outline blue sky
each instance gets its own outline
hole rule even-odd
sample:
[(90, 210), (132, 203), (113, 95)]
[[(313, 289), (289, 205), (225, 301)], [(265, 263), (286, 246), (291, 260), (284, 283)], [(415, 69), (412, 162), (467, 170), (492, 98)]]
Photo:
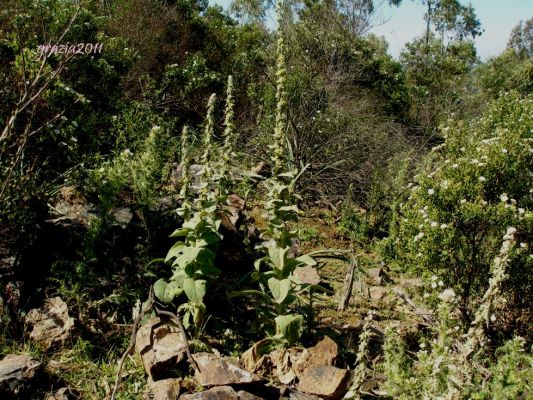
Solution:
[[(505, 49), (509, 35), (513, 27), (521, 20), (526, 20), (533, 17), (533, 0), (473, 0), (469, 1), (462, 1), (462, 4), (472, 3), (485, 32), (475, 41), (479, 56), (483, 59), (496, 55)], [(425, 9), (420, 0), (404, 0), (400, 8), (382, 6), (375, 21), (377, 25), (371, 31), (386, 38), (389, 43), (389, 53), (396, 57), (398, 56), (405, 43), (422, 34), (424, 30), (424, 22), (423, 17)], [(210, 0), (210, 4), (221, 4), (225, 9), (232, 0)]]

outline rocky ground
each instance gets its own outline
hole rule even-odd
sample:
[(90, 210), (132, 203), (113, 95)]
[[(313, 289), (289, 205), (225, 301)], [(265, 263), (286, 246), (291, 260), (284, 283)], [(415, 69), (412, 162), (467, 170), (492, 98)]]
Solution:
[[(327, 293), (315, 293), (313, 302), (314, 324), (304, 341), (305, 346), (281, 348), (267, 338), (251, 344), (229, 347), (230, 338), (204, 336), (203, 343), (189, 342), (173, 319), (157, 312), (138, 320), (143, 322), (130, 339), (132, 325), (119, 323), (107, 314), (107, 332), (102, 332), (103, 327), (89, 318), (80, 318), (80, 310), (70, 310), (65, 300), (57, 296), (48, 298), (37, 307), (30, 310), (24, 317), (24, 343), (11, 343), (0, 363), (0, 392), (4, 398), (38, 399), (178, 399), (289, 399), (298, 400), (327, 399), (334, 400), (341, 399), (349, 392), (364, 318), (372, 314), (370, 351), (363, 391), (375, 396), (379, 393), (378, 386), (386, 378), (373, 367), (381, 356), (380, 348), (385, 327), (392, 324), (405, 335), (414, 335), (432, 320), (431, 313), (413, 301), (421, 294), (422, 284), (419, 279), (400, 279), (370, 253), (360, 250), (355, 253), (355, 263), (328, 258), (315, 269), (308, 267), (299, 271), (300, 279), (329, 288)], [(316, 209), (309, 212), (312, 216), (303, 220), (301, 227), (308, 239), (299, 251), (328, 248), (347, 250), (351, 244), (336, 232), (335, 223), (325, 210)], [(92, 345), (88, 332), (113, 336), (124, 344), (106, 349)], [(121, 210), (126, 225), (130, 222), (132, 214)], [(116, 375), (120, 367), (120, 377), (115, 389)], [(124, 350), (123, 365), (118, 360)], [(95, 326), (85, 326), (90, 320)]]

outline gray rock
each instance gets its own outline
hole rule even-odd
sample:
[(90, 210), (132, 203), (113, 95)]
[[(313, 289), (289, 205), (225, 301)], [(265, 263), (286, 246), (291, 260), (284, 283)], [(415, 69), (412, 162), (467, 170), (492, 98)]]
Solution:
[(320, 397), (316, 396), (312, 394), (305, 393), (294, 390), (290, 390), (288, 394), (282, 399), (286, 400), (321, 400)]
[(66, 226), (74, 224), (81, 225), (86, 228), (89, 228), (89, 220), (97, 216), (94, 205), (90, 203), (72, 186), (61, 187), (60, 194), (61, 196), (51, 209), (57, 217), (46, 221), (56, 224)]
[(366, 271), (366, 272), (368, 276), (367, 280), (369, 281), (368, 283), (372, 285), (381, 285), (381, 284), (386, 282), (387, 280), (387, 276), (384, 272), (382, 268), (371, 268), (367, 270)]
[(122, 228), (126, 228), (126, 227), (131, 221), (133, 217), (132, 210), (128, 207), (120, 207), (118, 208), (114, 208), (109, 211), (109, 214), (115, 219), (116, 223), (116, 225), (120, 225)]
[(182, 379), (180, 378), (170, 378), (157, 381), (149, 380), (148, 385), (148, 393), (145, 399), (148, 400), (174, 400), (178, 399), (181, 387)]
[(298, 279), (301, 283), (313, 285), (317, 285), (321, 282), (321, 278), (315, 268), (311, 266), (304, 267), (296, 267), (293, 273), (294, 277)]
[(369, 295), (372, 300), (380, 300), (384, 297), (388, 290), (386, 287), (376, 286), (371, 286), (369, 289)]
[(75, 397), (67, 387), (59, 389), (52, 394), (47, 394), (44, 400), (67, 400), (75, 398)]
[(239, 397), (239, 400), (263, 400), (263, 398), (242, 390), (241, 390), (237, 392), (237, 393)]
[(186, 358), (186, 345), (183, 340), (178, 328), (172, 325), (163, 322), (158, 318), (152, 318), (138, 330), (136, 338), (136, 350), (140, 355), (145, 369), (147, 373), (152, 379), (156, 381), (168, 376), (168, 371), (174, 369), (180, 362)]
[(25, 319), (26, 324), (32, 327), (30, 334), (30, 338), (38, 344), (42, 349), (47, 350), (56, 346), (61, 346), (65, 341), (71, 337), (74, 327), (74, 318), (69, 317), (67, 304), (59, 297), (55, 297), (46, 300), (41, 308), (30, 310)]
[(300, 391), (318, 396), (325, 399), (332, 400), (339, 400), (345, 395), (348, 389), (348, 383), (350, 379), (350, 371), (330, 366), (322, 366), (318, 367), (307, 369), (300, 378), (300, 381), (297, 387)]
[(241, 368), (236, 360), (222, 357), (209, 353), (197, 353), (192, 356), (197, 363), (201, 373), (196, 377), (202, 386), (207, 387), (233, 385), (243, 385), (264, 382), (264, 379)]
[[(0, 361), (0, 395), (7, 396), (13, 396), (19, 393), (37, 376), (41, 369), (42, 363), (34, 359), (28, 355), (15, 355), (12, 354), (8, 355)], [(10, 397), (1, 397), (5, 399)]]
[(185, 394), (180, 397), (179, 396), (179, 400), (254, 400), (277, 399), (279, 398), (279, 393), (275, 395), (271, 393), (265, 397), (261, 397), (245, 391), (241, 390), (238, 391), (229, 386), (220, 386), (218, 387), (214, 387), (210, 389), (205, 391), (192, 394)]
[[(189, 174), (191, 178), (191, 184), (189, 190), (193, 193), (198, 193), (199, 188), (201, 184), (201, 179), (202, 165), (197, 164), (193, 164), (189, 166)], [(171, 175), (170, 179), (173, 186), (177, 189), (181, 188), (181, 180), (183, 165), (179, 164), (171, 171)]]
[(304, 350), (297, 360), (293, 360), (293, 369), (300, 380), (307, 370), (323, 366), (332, 366), (334, 363), (338, 355), (338, 346), (332, 339), (326, 336), (314, 346)]
[(192, 394), (183, 395), (178, 398), (181, 400), (240, 400), (239, 394), (235, 390), (229, 386), (219, 386), (206, 391)]

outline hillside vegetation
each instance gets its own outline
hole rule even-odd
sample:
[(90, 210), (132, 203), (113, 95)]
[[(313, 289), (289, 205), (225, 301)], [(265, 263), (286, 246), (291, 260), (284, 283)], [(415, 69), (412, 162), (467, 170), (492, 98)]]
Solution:
[[(229, 13), (202, 0), (2, 0), (0, 26), (0, 398), (25, 399), (209, 399), (209, 393), (223, 399), (532, 399), (533, 395), (533, 18), (515, 26), (505, 52), (484, 62), (478, 58), (473, 40), (483, 32), (474, 9), (456, 0), (425, 0), (427, 29), (405, 47), (398, 60), (388, 55), (386, 39), (369, 33), (379, 1), (234, 0)], [(204, 373), (217, 363), (254, 374), (253, 382), (211, 383)], [(182, 352), (161, 362), (154, 348), (166, 340)], [(275, 30), (265, 20), (275, 7)], [(338, 375), (342, 378), (330, 393), (325, 392)], [(162, 395), (157, 385), (175, 385)], [(389, 0), (391, 6), (402, 7), (402, 0)], [(323, 372), (309, 378), (313, 367)]]

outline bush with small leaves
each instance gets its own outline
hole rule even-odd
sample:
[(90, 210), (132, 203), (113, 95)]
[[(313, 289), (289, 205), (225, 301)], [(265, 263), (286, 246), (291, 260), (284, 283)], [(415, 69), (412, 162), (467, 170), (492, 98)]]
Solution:
[(531, 352), (526, 351), (524, 339), (517, 337), (505, 343), (493, 353), (489, 342), (488, 329), (496, 322), (497, 305), (502, 299), (503, 284), (509, 276), (508, 272), (518, 233), (514, 227), (509, 227), (504, 237), (499, 254), (494, 258), (490, 273), (490, 283), (476, 312), (472, 323), (467, 333), (463, 334), (457, 310), (457, 298), (453, 290), (448, 288), (439, 293), (432, 293), (440, 300), (437, 307), (435, 323), (429, 327), (428, 331), (418, 344), (419, 350), (412, 357), (406, 350), (404, 344), (392, 327), (387, 328), (385, 336), (383, 371), (387, 375), (387, 380), (382, 387), (390, 397), (397, 399), (411, 399), (415, 398), (432, 399), (436, 398), (451, 399), (513, 399), (530, 397), (533, 368)]
[(446, 285), (453, 287), (461, 298), (460, 306), (464, 316), (470, 319), (472, 304), (487, 287), (489, 282), (488, 272), (491, 261), (497, 253), (501, 235), (508, 225), (518, 228), (519, 244), (513, 254), (506, 287), (510, 316), (524, 317), (531, 303), (531, 297), (533, 257), (531, 253), (533, 233), (533, 125), (533, 96), (523, 98), (511, 92), (495, 102), (484, 116), (474, 121), (451, 121), (441, 129), (446, 141), (434, 149), (429, 156), (428, 167), (418, 174), (414, 183), (409, 184), (410, 189), (396, 211), (389, 238), (383, 243), (383, 253), (393, 266), (419, 273), (439, 275)]

